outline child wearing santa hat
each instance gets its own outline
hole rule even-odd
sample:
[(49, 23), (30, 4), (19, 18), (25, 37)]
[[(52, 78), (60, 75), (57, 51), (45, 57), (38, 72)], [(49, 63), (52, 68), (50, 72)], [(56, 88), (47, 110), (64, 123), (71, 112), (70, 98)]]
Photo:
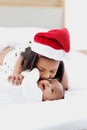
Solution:
[[(25, 76), (21, 75), (21, 72), (25, 70), (30, 70), (30, 71), (35, 67), (39, 69), (40, 73), (40, 79), (50, 79), (57, 78), (58, 81), (63, 85), (64, 89), (68, 89), (68, 79), (64, 66), (63, 59), (66, 57), (70, 50), (70, 38), (69, 33), (67, 29), (68, 28), (63, 28), (59, 29), (53, 29), (46, 32), (38, 32), (34, 37), (33, 41), (31, 41), (31, 47), (29, 44), (20, 55), (20, 50), (18, 54), (16, 50), (14, 53), (15, 57), (13, 61), (15, 61), (16, 58), (17, 60), (15, 63), (13, 74), (8, 77), (8, 80), (12, 82), (14, 85), (14, 83), (18, 85), (21, 84), (22, 81), (24, 77)], [(10, 62), (11, 60), (9, 56), (13, 55), (12, 54), (12, 52), (10, 51), (7, 57), (4, 58), (4, 69), (6, 65), (7, 67), (8, 60), (9, 62), (9, 69), (11, 65)], [(18, 49), (22, 50), (19, 48), (18, 48)]]

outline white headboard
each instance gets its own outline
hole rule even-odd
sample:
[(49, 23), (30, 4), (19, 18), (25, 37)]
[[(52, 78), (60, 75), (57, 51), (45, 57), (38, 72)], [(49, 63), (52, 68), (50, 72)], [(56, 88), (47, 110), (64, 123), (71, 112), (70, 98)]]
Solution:
[(0, 26), (9, 27), (35, 27), (33, 26), (37, 27), (50, 28), (56, 28), (64, 26), (64, 1), (62, 0), (24, 0), (24, 3), (23, 0), (0, 0)]

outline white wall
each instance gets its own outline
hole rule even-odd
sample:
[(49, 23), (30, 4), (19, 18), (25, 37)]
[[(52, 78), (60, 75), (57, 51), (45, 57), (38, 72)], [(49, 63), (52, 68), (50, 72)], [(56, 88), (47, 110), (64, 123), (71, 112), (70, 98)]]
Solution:
[(71, 38), (71, 48), (74, 49), (87, 49), (87, 3), (86, 5), (87, 1), (87, 0), (66, 0), (66, 13), (65, 11), (66, 16), (65, 19), (66, 25), (69, 29)]
[(55, 28), (59, 27), (59, 28), (63, 26), (63, 8), (48, 8), (50, 7), (46, 8), (48, 7), (44, 8), (46, 7), (42, 8), (44, 7), (41, 8), (37, 7), (39, 8), (31, 7), (18, 7), (20, 6), (14, 7), (16, 6), (12, 7), (6, 6), (7, 7), (3, 6), (0, 6), (0, 26), (11, 27), (35, 27), (33, 26), (37, 27), (50, 28)]

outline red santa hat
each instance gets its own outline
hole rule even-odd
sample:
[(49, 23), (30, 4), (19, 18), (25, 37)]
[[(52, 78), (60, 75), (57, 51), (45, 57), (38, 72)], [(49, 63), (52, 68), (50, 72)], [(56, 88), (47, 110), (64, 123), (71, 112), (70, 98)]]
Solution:
[(70, 38), (68, 30), (65, 28), (61, 28), (63, 29), (56, 29), (50, 30), (46, 32), (40, 32), (36, 34), (35, 34), (34, 38), (34, 42), (32, 44), (32, 51), (33, 51), (46, 57), (52, 59), (59, 61), (59, 60), (63, 60), (63, 59), (70, 50)]

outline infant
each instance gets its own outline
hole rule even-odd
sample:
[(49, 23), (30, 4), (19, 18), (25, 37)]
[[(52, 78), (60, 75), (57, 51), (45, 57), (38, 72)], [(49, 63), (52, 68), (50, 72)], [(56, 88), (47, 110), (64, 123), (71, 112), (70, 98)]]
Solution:
[(51, 100), (56, 100), (64, 98), (64, 91), (62, 85), (56, 80), (58, 79), (51, 79), (49, 80), (42, 80), (38, 81), (38, 86), (42, 91), (42, 101)]
[(54, 79), (44, 80), (46, 79), (42, 80), (39, 80), (39, 70), (36, 68), (33, 69), (33, 70), (27, 73), (28, 72), (22, 72), (22, 75), (24, 75), (24, 78), (22, 84), (22, 91), (24, 98), (28, 101), (35, 101), (33, 102), (40, 101), (45, 101), (50, 100), (50, 101), (54, 100), (63, 99), (64, 97), (64, 91), (63, 86), (56, 80), (58, 79)]

